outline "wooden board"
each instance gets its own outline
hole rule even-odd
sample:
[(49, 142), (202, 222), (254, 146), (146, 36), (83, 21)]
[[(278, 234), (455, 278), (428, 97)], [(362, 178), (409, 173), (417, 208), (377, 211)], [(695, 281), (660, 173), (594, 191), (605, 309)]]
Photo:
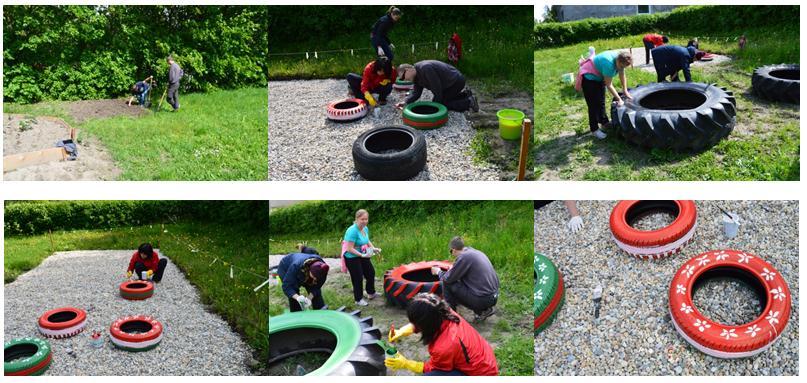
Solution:
[(56, 147), (37, 151), (10, 155), (3, 157), (3, 173), (18, 169), (23, 167), (57, 161), (65, 160), (68, 155), (65, 149), (61, 147)]

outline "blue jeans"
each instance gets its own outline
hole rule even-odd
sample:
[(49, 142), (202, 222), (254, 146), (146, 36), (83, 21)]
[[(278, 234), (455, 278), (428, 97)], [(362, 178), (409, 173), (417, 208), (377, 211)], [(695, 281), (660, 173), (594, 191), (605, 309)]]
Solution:
[(438, 370), (433, 370), (431, 371), (422, 375), (427, 376), (465, 376), (465, 374), (457, 370), (446, 371)]
[(137, 95), (136, 95), (139, 105), (145, 105), (150, 89), (146, 88), (145, 91)]
[(383, 50), (384, 54), (389, 60), (389, 61), (393, 63), (394, 55), (389, 43), (383, 39), (375, 36), (371, 38), (372, 45), (374, 52), (374, 54), (378, 55), (378, 46)]

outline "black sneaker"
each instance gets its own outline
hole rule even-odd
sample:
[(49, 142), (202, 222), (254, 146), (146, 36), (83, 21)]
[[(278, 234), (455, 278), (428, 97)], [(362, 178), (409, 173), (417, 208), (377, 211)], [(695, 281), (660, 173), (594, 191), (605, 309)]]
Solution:
[(476, 313), (473, 320), (474, 323), (479, 323), (484, 321), (495, 313), (495, 307), (491, 307), (479, 313)]

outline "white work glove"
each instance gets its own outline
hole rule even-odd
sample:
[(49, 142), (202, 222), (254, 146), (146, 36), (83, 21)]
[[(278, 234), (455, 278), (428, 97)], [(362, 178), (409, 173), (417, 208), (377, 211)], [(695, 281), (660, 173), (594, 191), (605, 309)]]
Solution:
[(312, 304), (311, 300), (308, 298), (302, 295), (297, 295), (296, 300), (301, 306), (303, 310), (307, 310)]
[(567, 226), (572, 233), (577, 233), (579, 230), (583, 228), (583, 221), (581, 217), (579, 216), (574, 216), (568, 221)]
[(441, 270), (441, 268), (436, 266), (432, 266), (434, 267), (431, 267), (431, 271), (432, 275), (439, 275), (439, 273)]

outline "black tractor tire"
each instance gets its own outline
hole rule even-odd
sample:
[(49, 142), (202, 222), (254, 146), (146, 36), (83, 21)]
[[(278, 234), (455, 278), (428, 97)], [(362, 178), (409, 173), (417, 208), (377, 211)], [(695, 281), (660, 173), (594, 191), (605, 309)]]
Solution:
[(760, 67), (754, 70), (752, 77), (752, 87), (754, 94), (762, 98), (773, 101), (799, 104), (800, 80), (799, 64), (781, 64)]

